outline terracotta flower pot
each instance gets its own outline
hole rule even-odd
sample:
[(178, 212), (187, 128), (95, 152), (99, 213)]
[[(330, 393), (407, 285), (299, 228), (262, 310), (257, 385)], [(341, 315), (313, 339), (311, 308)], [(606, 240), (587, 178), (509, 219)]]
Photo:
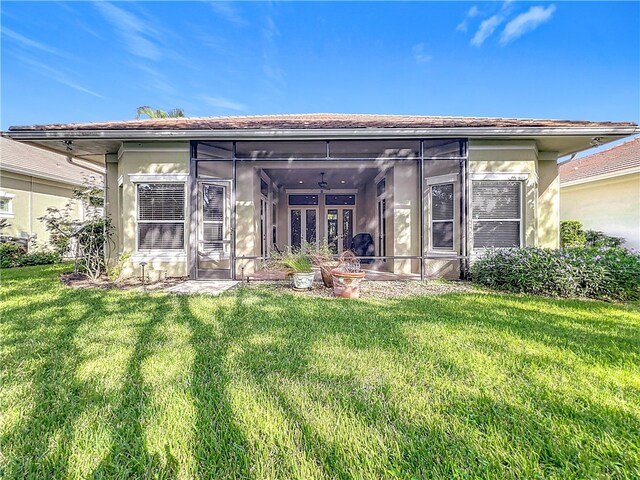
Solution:
[(365, 276), (365, 272), (360, 272), (352, 273), (339, 271), (335, 269), (331, 271), (333, 281), (334, 295), (343, 298), (358, 298), (360, 293), (360, 284)]

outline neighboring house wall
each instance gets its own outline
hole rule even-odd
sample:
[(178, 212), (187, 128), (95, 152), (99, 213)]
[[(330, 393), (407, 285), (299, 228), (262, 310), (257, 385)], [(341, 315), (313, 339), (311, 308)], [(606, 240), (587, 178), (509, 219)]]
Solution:
[(560, 192), (561, 212), (561, 220), (576, 220), (581, 222), (585, 229), (597, 230), (613, 236), (622, 237), (626, 240), (625, 246), (629, 248), (640, 249), (640, 173), (634, 173), (601, 180), (583, 182), (572, 185), (563, 185)]
[(10, 226), (4, 230), (2, 234), (24, 238), (34, 238), (38, 248), (49, 248), (49, 233), (46, 229), (44, 223), (37, 219), (47, 213), (47, 209), (51, 207), (62, 209), (71, 201), (72, 207), (70, 214), (72, 219), (83, 220), (83, 212), (79, 203), (72, 200), (75, 187), (70, 185), (12, 172), (2, 171), (0, 177), (0, 190), (4, 192), (0, 196), (5, 194), (14, 195), (11, 199), (11, 213), (1, 213), (0, 218), (6, 218)]

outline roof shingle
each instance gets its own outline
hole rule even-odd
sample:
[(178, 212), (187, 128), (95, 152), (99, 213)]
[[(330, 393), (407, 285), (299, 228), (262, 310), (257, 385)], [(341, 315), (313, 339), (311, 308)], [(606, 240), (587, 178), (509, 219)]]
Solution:
[(91, 181), (102, 185), (102, 176), (89, 170), (68, 162), (65, 156), (54, 153), (0, 136), (0, 170), (4, 170), (51, 180), (73, 185), (84, 185)]
[(639, 137), (608, 149), (588, 156), (569, 161), (560, 165), (559, 170), (561, 185), (570, 182), (613, 173), (630, 169), (636, 167), (640, 167), (640, 137)]
[(287, 115), (243, 116), (188, 118), (149, 119), (87, 123), (53, 124), (46, 125), (10, 126), (9, 131), (36, 131), (45, 130), (49, 131), (108, 130), (218, 130), (241, 129), (314, 129), (393, 128), (496, 128), (507, 127), (524, 128), (603, 127), (633, 127), (638, 125), (632, 122), (601, 122), (566, 120), (521, 119), (513, 118), (467, 117), (392, 115), (343, 114), (293, 114)]

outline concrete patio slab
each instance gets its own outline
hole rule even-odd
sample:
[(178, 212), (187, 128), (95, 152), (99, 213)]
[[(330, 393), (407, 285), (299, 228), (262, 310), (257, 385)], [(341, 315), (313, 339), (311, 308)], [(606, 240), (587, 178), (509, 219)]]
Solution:
[(195, 280), (189, 280), (167, 288), (163, 291), (174, 293), (183, 294), (204, 294), (216, 296), (234, 287), (241, 282), (230, 280), (211, 280), (207, 281)]

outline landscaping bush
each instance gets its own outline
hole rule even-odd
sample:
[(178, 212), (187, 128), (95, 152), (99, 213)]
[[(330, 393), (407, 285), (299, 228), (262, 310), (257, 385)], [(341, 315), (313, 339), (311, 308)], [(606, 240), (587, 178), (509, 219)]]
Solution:
[(20, 245), (16, 243), (10, 242), (0, 243), (0, 268), (8, 268), (13, 267), (18, 265), (19, 258), (26, 254), (26, 249)]
[(578, 247), (585, 246), (586, 242), (586, 237), (581, 222), (570, 220), (560, 221), (560, 243), (562, 247)]
[(616, 237), (607, 235), (600, 231), (588, 230), (584, 232), (587, 246), (596, 247), (601, 248), (599, 247), (614, 248), (621, 247), (624, 239), (620, 237)]
[(537, 248), (515, 248), (489, 251), (471, 266), (471, 279), (489, 287), (516, 292), (564, 297), (571, 296), (621, 300), (630, 300), (640, 298), (640, 255), (632, 253), (620, 248), (573, 247), (560, 250)]
[(27, 253), (27, 250), (22, 246), (16, 243), (8, 242), (4, 243), (0, 243), (0, 268), (6, 268), (26, 266), (50, 264), (58, 262), (60, 259), (59, 255), (54, 252), (44, 251), (38, 251)]
[(38, 251), (34, 252), (31, 252), (24, 255), (19, 258), (17, 266), (26, 266), (43, 265), (56, 263), (60, 261), (60, 256), (56, 252), (48, 251)]

